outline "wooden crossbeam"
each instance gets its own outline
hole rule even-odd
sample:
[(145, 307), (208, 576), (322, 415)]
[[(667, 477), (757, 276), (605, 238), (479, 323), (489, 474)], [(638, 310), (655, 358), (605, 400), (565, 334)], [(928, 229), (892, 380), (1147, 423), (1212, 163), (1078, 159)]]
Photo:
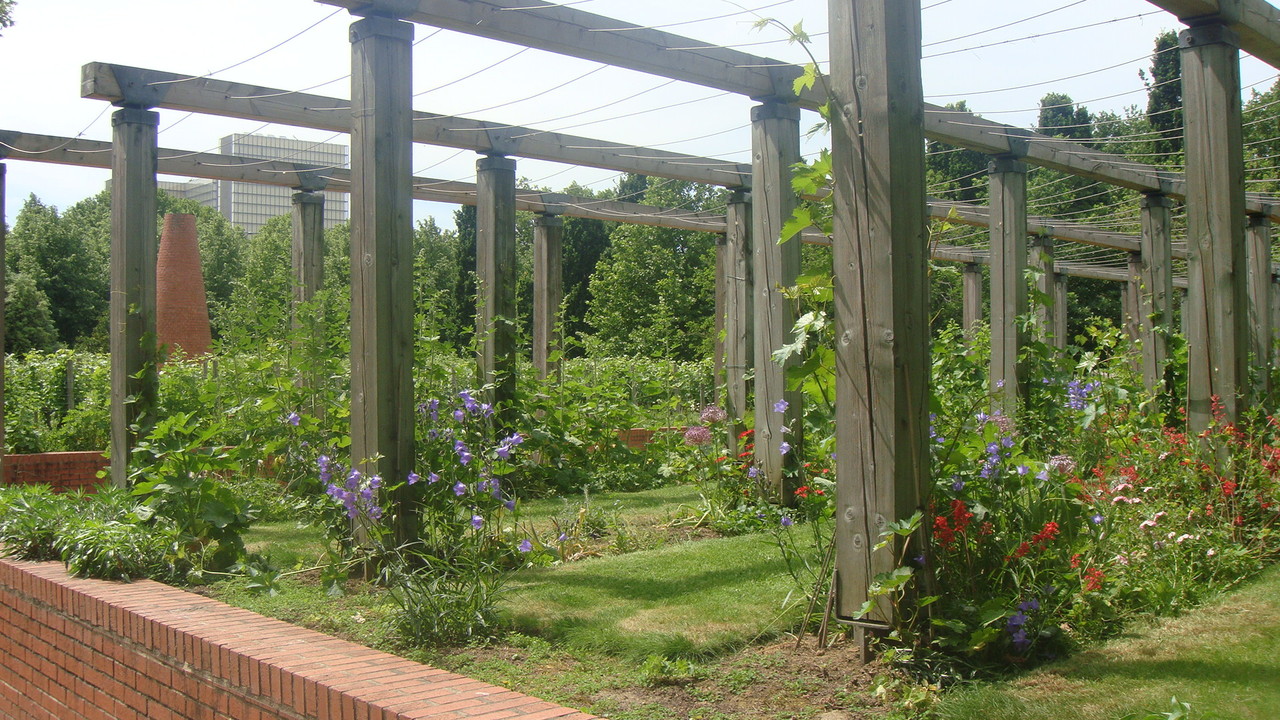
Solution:
[(1211, 18), (1217, 18), (1239, 36), (1241, 49), (1274, 67), (1280, 68), (1280, 10), (1264, 0), (1149, 0), (1150, 3), (1175, 15), (1181, 21), (1189, 25), (1194, 25)]
[[(413, 140), (419, 143), (565, 163), (729, 187), (748, 185), (751, 169), (750, 165), (504, 124), (418, 111), (413, 114)], [(149, 106), (341, 132), (351, 131), (350, 100), (133, 67), (93, 62), (82, 67), (82, 96), (117, 103), (142, 95)]]
[[(306, 187), (349, 193), (351, 172), (344, 168), (329, 168), (285, 161), (271, 161), (237, 156), (161, 148), (156, 170), (163, 174), (194, 178), (236, 181), (293, 188)], [(695, 231), (724, 232), (724, 217), (716, 214), (535, 191), (517, 191), (517, 209), (633, 224), (641, 224)], [(83, 167), (111, 168), (111, 142), (0, 130), (0, 157)], [(413, 195), (415, 199), (456, 204), (475, 205), (475, 184), (415, 176)]]
[[(349, 192), (350, 172), (344, 168), (329, 168), (285, 161), (274, 161), (161, 147), (158, 152), (158, 173), (182, 177), (234, 181), (293, 188), (314, 186), (318, 181), (323, 189), (335, 192)], [(517, 209), (526, 211), (703, 232), (724, 233), (726, 228), (724, 215), (546, 192), (517, 190)], [(84, 167), (111, 168), (111, 142), (0, 130), (0, 158)], [(1028, 220), (1029, 231), (1054, 238), (1122, 250), (1138, 250), (1137, 239), (1084, 225), (1033, 217)], [(474, 183), (415, 177), (414, 199), (474, 206), (476, 200)], [(930, 202), (930, 214), (935, 218), (984, 227), (989, 208), (937, 200)], [(933, 260), (986, 263), (986, 256), (974, 254), (971, 250), (941, 245), (934, 247)], [(1057, 263), (1057, 271), (1070, 275), (1115, 280), (1126, 279), (1124, 273), (1093, 269), (1089, 266)], [(811, 229), (804, 232), (801, 239), (808, 244), (831, 244), (819, 230)], [(1186, 287), (1186, 280), (1175, 281), (1175, 286)]]
[[(758, 98), (776, 97), (793, 101), (802, 108), (815, 109), (828, 102), (819, 86), (794, 95), (791, 81), (803, 72), (799, 66), (708, 44), (701, 41), (538, 0), (403, 0), (401, 16), (406, 20), (617, 66)], [(1182, 200), (1186, 196), (1183, 175), (1089, 148), (1083, 145), (988, 120), (976, 115), (924, 103), (924, 134), (931, 139), (991, 155), (1013, 155), (1031, 164), (1143, 192), (1165, 194)], [(359, 13), (369, 5), (368, 0), (315, 0)], [(1246, 209), (1253, 213), (1273, 212), (1265, 203), (1249, 200)], [(1172, 4), (1218, 4), (1219, 0), (1160, 0)], [(1261, 0), (1232, 0), (1252, 6)]]

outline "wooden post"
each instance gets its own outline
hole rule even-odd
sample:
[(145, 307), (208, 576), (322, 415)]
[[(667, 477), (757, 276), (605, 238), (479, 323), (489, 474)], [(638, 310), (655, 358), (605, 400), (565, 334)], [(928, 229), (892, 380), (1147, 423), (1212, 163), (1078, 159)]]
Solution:
[[(412, 266), (411, 173), (411, 47), (413, 25), (390, 18), (374, 16), (355, 21), (349, 30), (352, 47), (352, 123), (351, 320), (351, 416), (352, 462), (367, 475), (379, 474), (387, 485), (398, 484), (414, 469), (414, 407), (412, 369), (414, 355)], [(402, 491), (391, 499), (397, 508), (394, 531), (397, 544), (416, 538), (416, 524), (409, 493)]]
[[(886, 523), (920, 512), (929, 477), (928, 421), (929, 379), (928, 245), (922, 116), (920, 0), (860, 0), (855, 4), (845, 0), (829, 1), (831, 44), (834, 292), (837, 407), (836, 603), (838, 616), (851, 619), (859, 614), (874, 576), (898, 567), (898, 546), (872, 552)], [(881, 595), (861, 622), (883, 628), (897, 620), (887, 597)], [(928, 569), (919, 569), (919, 589), (929, 593)], [(864, 627), (860, 632), (865, 656), (867, 633)], [(905, 557), (913, 557), (924, 545), (916, 545)]]
[(1223, 421), (1238, 421), (1242, 407), (1248, 407), (1247, 356), (1249, 341), (1245, 265), (1243, 157), (1241, 119), (1239, 53), (1238, 38), (1226, 26), (1209, 17), (1203, 24), (1183, 30), (1179, 37), (1182, 64), (1186, 161), (1189, 300), (1188, 315), (1188, 428), (1195, 433), (1206, 429), (1213, 418), (1211, 404), (1215, 398), (1221, 403)]
[(717, 234), (714, 266), (713, 363), (712, 372), (713, 404), (720, 404), (720, 387), (725, 384), (725, 352), (726, 338), (725, 331), (729, 268), (731, 261), (729, 256), (728, 231), (726, 225), (726, 233)]
[[(1142, 258), (1140, 253), (1129, 252), (1127, 263), (1127, 276), (1122, 293), (1122, 322), (1125, 333), (1132, 345), (1136, 348), (1141, 347), (1145, 356), (1145, 339), (1143, 335), (1140, 320), (1143, 290), (1142, 283)], [(1141, 364), (1135, 357), (1135, 367)]]
[(1068, 279), (1066, 275), (1061, 273), (1055, 273), (1055, 281), (1053, 285), (1054, 297), (1054, 305), (1057, 310), (1054, 315), (1054, 324), (1053, 329), (1054, 345), (1060, 349), (1065, 349), (1068, 343), (1068, 292), (1067, 283)]
[(1277, 348), (1276, 340), (1280, 335), (1280, 274), (1276, 274), (1274, 268), (1271, 276), (1270, 295), (1271, 312), (1270, 310), (1272, 343), (1268, 357), (1268, 362), (1275, 364), (1280, 362), (1280, 352)]
[[(801, 245), (797, 238), (780, 245), (782, 226), (791, 216), (797, 200), (791, 184), (791, 166), (800, 160), (799, 139), (799, 109), (774, 99), (752, 108), (752, 227), (755, 301), (754, 305), (755, 429), (755, 456), (765, 481), (777, 491), (784, 505), (792, 505), (792, 492), (802, 444), (803, 393), (786, 390), (786, 369), (798, 364), (795, 356), (782, 365), (774, 361), (772, 354), (791, 340), (796, 315), (792, 301), (783, 296), (781, 290), (794, 285), (800, 271)], [(786, 453), (780, 452), (784, 444), (792, 449)]]
[(298, 306), (311, 302), (323, 285), (324, 247), (323, 227), (324, 197), (322, 191), (302, 190), (292, 194), (292, 238), (291, 255), (293, 275), (294, 327), (300, 327), (296, 315)]
[(1271, 253), (1272, 222), (1269, 217), (1261, 215), (1250, 215), (1248, 219), (1246, 238), (1247, 285), (1249, 300), (1250, 353), (1252, 366), (1257, 370), (1257, 384), (1254, 388), (1262, 398), (1269, 397), (1271, 389), (1270, 374), (1270, 358), (1272, 350), (1271, 285), (1272, 270)]
[(516, 377), (515, 308), (516, 262), (515, 233), (515, 160), (499, 155), (481, 157), (477, 162), (476, 270), (477, 274), (477, 331), (480, 341), (478, 357), (481, 384), (493, 384), (494, 390), (487, 395), (499, 413), (506, 413), (515, 394)]
[(1137, 309), (1143, 353), (1142, 368), (1145, 388), (1152, 393), (1158, 393), (1164, 388), (1166, 367), (1168, 360), (1168, 338), (1171, 333), (1173, 289), (1172, 280), (1171, 199), (1159, 194), (1145, 194), (1141, 203), (1142, 223), (1140, 267), (1142, 289)]
[(1028, 264), (1037, 271), (1035, 275), (1035, 287), (1038, 296), (1035, 303), (1038, 338), (1041, 342), (1051, 343), (1056, 347), (1061, 347), (1054, 335), (1054, 329), (1056, 325), (1056, 314), (1060, 311), (1055, 302), (1055, 290), (1056, 274), (1054, 270), (1054, 242), (1052, 238), (1041, 236), (1030, 238)]
[(734, 191), (730, 196), (726, 207), (725, 342), (725, 410), (735, 430), (741, 432), (747, 412), (748, 383), (746, 377), (752, 366), (753, 342), (753, 303), (752, 260), (753, 256), (751, 226), (752, 209), (746, 191)]
[(542, 213), (536, 216), (534, 221), (533, 256), (533, 362), (539, 379), (544, 380), (550, 377), (559, 378), (560, 360), (550, 358), (560, 350), (560, 312), (563, 296), (562, 247), (563, 243), (564, 221), (562, 216)]
[(156, 181), (158, 113), (137, 107), (124, 107), (112, 114), (113, 136), (112, 154), (110, 343), (111, 361), (111, 480), (116, 487), (126, 487), (129, 459), (136, 437), (130, 426), (153, 423), (158, 391), (156, 333), (157, 185)]
[(994, 157), (989, 163), (991, 216), (990, 235), (991, 281), (991, 335), (990, 388), (993, 398), (993, 408), (1013, 417), (1026, 395), (1026, 379), (1018, 362), (1019, 351), (1026, 345), (1026, 336), (1017, 319), (1028, 312), (1026, 204), (1026, 180), (1027, 166), (1012, 156)]
[(962, 313), (964, 330), (969, 334), (972, 342), (972, 334), (984, 319), (984, 306), (983, 283), (981, 264), (969, 262), (964, 265), (962, 271)]

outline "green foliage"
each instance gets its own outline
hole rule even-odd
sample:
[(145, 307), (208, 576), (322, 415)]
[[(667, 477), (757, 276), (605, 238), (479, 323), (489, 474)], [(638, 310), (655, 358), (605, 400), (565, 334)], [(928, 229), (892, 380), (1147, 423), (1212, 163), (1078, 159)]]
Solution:
[[(614, 229), (609, 250), (599, 261), (589, 287), (593, 300), (586, 317), (594, 331), (586, 345), (593, 356), (621, 356), (666, 357), (688, 360), (709, 356), (714, 310), (714, 234), (629, 225)], [(708, 189), (686, 183), (651, 184), (644, 201), (652, 205), (708, 210), (720, 203)]]
[(33, 277), (22, 273), (10, 273), (6, 276), (7, 294), (5, 308), (5, 353), (19, 353), (52, 350), (58, 345), (58, 337), (49, 300)]
[(235, 451), (209, 445), (220, 429), (217, 421), (202, 424), (193, 414), (178, 412), (159, 419), (147, 435), (136, 442), (131, 460), (129, 477), (133, 494), (144, 501), (135, 513), (143, 520), (171, 523), (187, 542), (187, 547), (193, 554), (213, 545), (209, 559), (211, 567), (216, 570), (227, 569), (244, 554), (242, 534), (254, 517), (252, 510), (222, 482), (221, 476), (239, 469), (240, 463)]

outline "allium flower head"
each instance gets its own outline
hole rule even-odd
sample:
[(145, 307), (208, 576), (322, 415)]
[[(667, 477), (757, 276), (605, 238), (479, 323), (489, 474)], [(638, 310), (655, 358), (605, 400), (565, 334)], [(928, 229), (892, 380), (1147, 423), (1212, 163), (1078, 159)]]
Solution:
[(712, 439), (710, 429), (704, 426), (694, 426), (687, 428), (684, 434), (685, 444), (694, 446), (703, 445), (710, 443)]
[(727, 413), (720, 406), (707, 406), (702, 412), (700, 418), (704, 424), (710, 424), (722, 421), (727, 418)]

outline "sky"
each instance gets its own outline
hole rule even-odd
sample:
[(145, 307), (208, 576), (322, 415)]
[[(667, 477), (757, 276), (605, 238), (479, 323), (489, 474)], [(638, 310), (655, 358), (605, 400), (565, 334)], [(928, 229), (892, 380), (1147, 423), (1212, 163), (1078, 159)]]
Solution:
[[(0, 129), (110, 141), (110, 107), (104, 102), (79, 98), (80, 67), (87, 62), (101, 61), (344, 98), (350, 97), (348, 27), (353, 19), (346, 11), (309, 0), (111, 0), (18, 0), (14, 24), (0, 38)], [(420, 25), (415, 28), (413, 83), (416, 110), (502, 122), (740, 162), (749, 162), (749, 99), (706, 88)], [(925, 100), (938, 104), (964, 99), (983, 117), (1019, 126), (1033, 125), (1040, 96), (1062, 91), (1090, 110), (1123, 113), (1126, 107), (1146, 105), (1140, 70), (1149, 66), (1154, 37), (1161, 31), (1181, 28), (1176, 19), (1144, 0), (923, 0)], [(758, 19), (772, 18), (790, 27), (800, 23), (813, 40), (807, 48), (820, 60), (826, 60), (826, 0), (565, 0), (581, 10), (788, 62), (806, 62), (806, 48), (789, 42), (780, 27), (755, 28)], [(8, 160), (7, 214), (11, 224), (29, 193), (63, 209), (100, 191), (110, 171)], [(220, 137), (234, 132), (255, 132), (309, 140), (347, 143), (345, 135), (160, 109), (160, 147), (215, 152)], [(615, 185), (617, 172), (520, 159), (516, 174), (537, 186), (558, 190), (574, 182), (598, 191)], [(414, 174), (446, 180), (473, 181), (476, 153), (417, 145), (414, 154)], [(1270, 88), (1278, 71), (1246, 56), (1241, 63), (1245, 93)], [(452, 206), (415, 201), (415, 219), (434, 217), (442, 227), (452, 228)], [(827, 141), (821, 135), (804, 140), (804, 152), (814, 153)], [(816, 123), (816, 116), (805, 112), (802, 129)]]

